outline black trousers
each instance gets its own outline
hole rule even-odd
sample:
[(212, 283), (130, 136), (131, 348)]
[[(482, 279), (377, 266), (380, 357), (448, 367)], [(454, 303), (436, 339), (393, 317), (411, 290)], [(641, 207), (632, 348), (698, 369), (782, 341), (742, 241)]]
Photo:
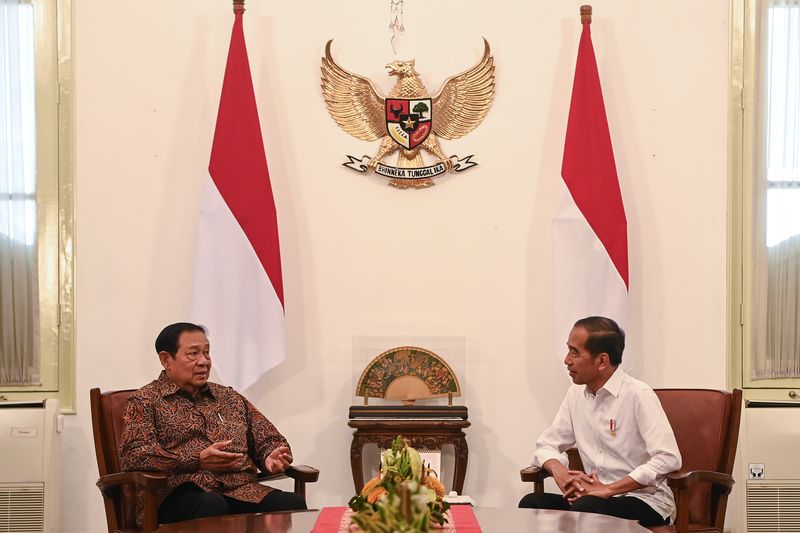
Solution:
[(583, 496), (571, 504), (561, 494), (545, 493), (530, 493), (523, 497), (519, 504), (520, 508), (554, 509), (601, 514), (639, 521), (640, 525), (647, 527), (666, 525), (670, 522), (669, 517), (665, 519), (644, 501), (631, 496), (618, 496), (606, 499), (595, 496)]
[(258, 503), (245, 502), (213, 492), (206, 492), (194, 483), (183, 483), (174, 489), (162, 503), (158, 511), (158, 521), (163, 524), (205, 517), (232, 514), (300, 510), (307, 509), (305, 498), (295, 493), (274, 489)]

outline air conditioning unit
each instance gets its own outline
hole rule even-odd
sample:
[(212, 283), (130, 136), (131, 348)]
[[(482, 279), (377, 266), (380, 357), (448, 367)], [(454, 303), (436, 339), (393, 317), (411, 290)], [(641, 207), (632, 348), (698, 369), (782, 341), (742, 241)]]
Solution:
[(751, 401), (747, 402), (745, 410), (745, 434), (743, 456), (743, 464), (746, 474), (746, 515), (747, 533), (800, 533), (800, 402)]
[(56, 533), (59, 529), (60, 495), (60, 475), (58, 431), (59, 406), (57, 400), (49, 399), (43, 402), (0, 402), (0, 533)]

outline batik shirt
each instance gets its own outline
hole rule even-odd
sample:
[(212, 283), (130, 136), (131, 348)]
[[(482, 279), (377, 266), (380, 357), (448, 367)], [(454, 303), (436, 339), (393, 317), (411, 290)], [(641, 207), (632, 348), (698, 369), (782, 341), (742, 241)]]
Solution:
[[(256, 482), (257, 469), (266, 472), (265, 459), (276, 447), (289, 445), (270, 421), (240, 394), (231, 388), (208, 382), (195, 397), (177, 387), (162, 371), (158, 379), (134, 392), (127, 401), (122, 438), (119, 451), (122, 469), (126, 471), (146, 471), (167, 473), (169, 489), (190, 481), (207, 492), (216, 492), (241, 501), (258, 503), (273, 489)], [(214, 443), (227, 440), (233, 441), (224, 451), (243, 453), (243, 457), (233, 470), (228, 472), (213, 472), (199, 469), (199, 453)], [(137, 494), (137, 521), (142, 522), (142, 496)], [(168, 491), (159, 495), (159, 504), (168, 495)]]

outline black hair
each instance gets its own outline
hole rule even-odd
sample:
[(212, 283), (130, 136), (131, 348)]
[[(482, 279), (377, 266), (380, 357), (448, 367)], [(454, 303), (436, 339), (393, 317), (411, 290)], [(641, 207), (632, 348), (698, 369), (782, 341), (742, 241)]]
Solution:
[(587, 331), (588, 336), (584, 347), (594, 356), (603, 353), (607, 353), (611, 364), (616, 367), (621, 363), (625, 344), (625, 333), (614, 320), (605, 317), (595, 316), (590, 316), (577, 321), (574, 325), (575, 328), (581, 327)]
[(157, 354), (164, 351), (170, 354), (173, 358), (176, 356), (179, 346), (179, 340), (182, 333), (187, 332), (200, 331), (207, 335), (207, 331), (204, 326), (186, 322), (179, 322), (167, 326), (160, 332), (155, 341), (155, 346)]

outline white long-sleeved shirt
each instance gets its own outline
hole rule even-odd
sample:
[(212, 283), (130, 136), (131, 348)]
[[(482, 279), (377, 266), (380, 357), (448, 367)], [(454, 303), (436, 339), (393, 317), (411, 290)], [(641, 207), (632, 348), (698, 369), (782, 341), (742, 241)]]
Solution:
[(682, 460), (672, 429), (655, 392), (646, 384), (626, 374), (619, 367), (607, 382), (593, 396), (584, 385), (571, 385), (552, 424), (537, 440), (533, 465), (541, 467), (547, 460), (556, 459), (568, 467), (566, 450), (577, 445), (585, 471), (590, 474), (596, 472), (601, 482), (609, 484), (628, 476), (646, 487), (624, 494), (642, 499), (664, 518), (674, 513), (674, 497), (664, 478), (666, 474), (680, 469)]

